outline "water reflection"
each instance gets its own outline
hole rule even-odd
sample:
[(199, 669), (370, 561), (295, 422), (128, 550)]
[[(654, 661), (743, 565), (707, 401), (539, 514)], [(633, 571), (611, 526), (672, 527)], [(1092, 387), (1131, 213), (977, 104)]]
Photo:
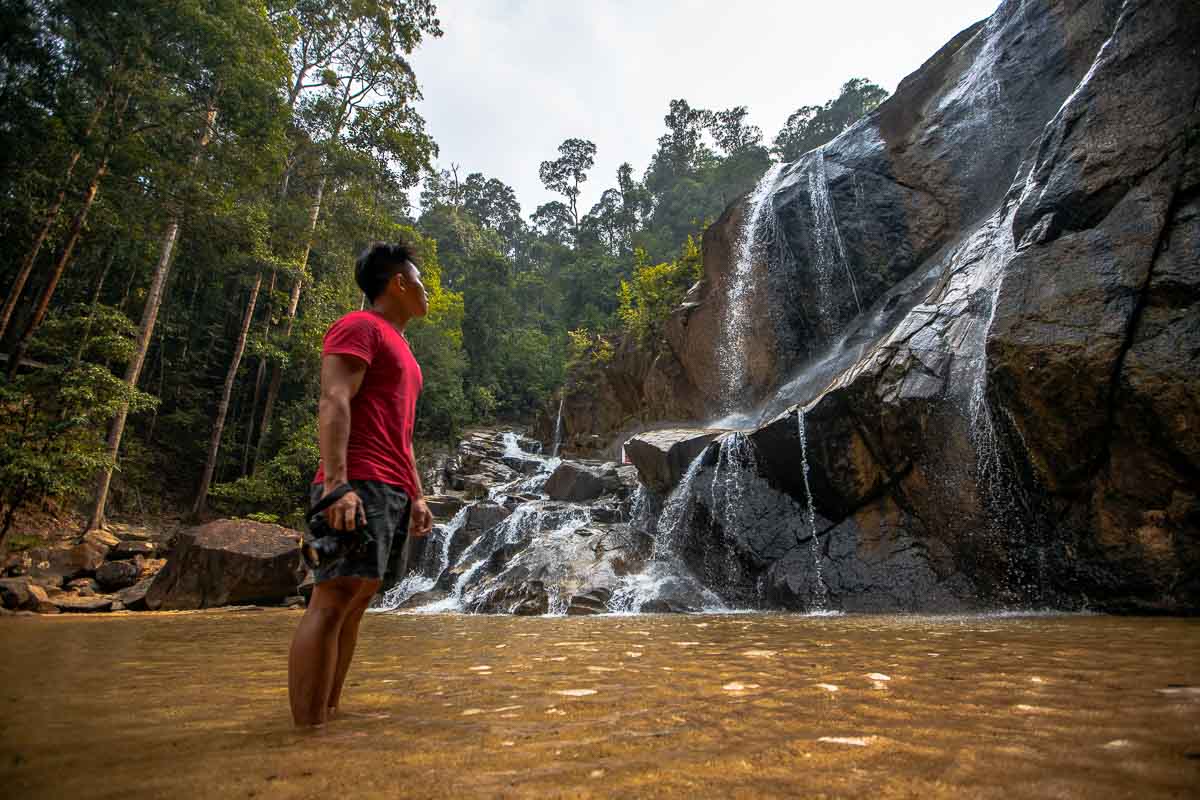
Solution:
[(1200, 621), (1048, 616), (891, 617), (763, 615), (528, 618), (378, 614), (366, 618), (342, 718), (311, 735), (288, 728), (284, 666), (294, 611), (12, 619), (0, 622), (6, 654), (0, 662), (0, 779), (11, 797), (307, 796), (350, 789), (363, 797), (542, 796), (965, 796), (1178, 797), (1200, 786)]

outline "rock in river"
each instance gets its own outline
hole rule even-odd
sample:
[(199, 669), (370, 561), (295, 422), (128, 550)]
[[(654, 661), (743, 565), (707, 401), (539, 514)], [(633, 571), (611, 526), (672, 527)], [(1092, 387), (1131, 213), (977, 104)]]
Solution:
[(180, 533), (165, 567), (156, 577), (145, 598), (147, 606), (154, 610), (192, 609), (243, 603), (277, 603), (297, 593), (297, 588), (303, 577), (303, 567), (298, 545), (300, 534), (280, 526), (249, 521), (224, 519)]

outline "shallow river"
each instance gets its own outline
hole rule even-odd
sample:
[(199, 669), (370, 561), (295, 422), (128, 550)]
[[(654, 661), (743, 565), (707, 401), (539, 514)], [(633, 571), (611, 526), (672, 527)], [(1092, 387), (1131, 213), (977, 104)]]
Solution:
[(758, 615), (534, 618), (369, 614), (343, 702), (347, 715), (315, 733), (290, 730), (285, 683), (286, 649), (299, 612), (259, 611), (0, 619), (0, 786), (4, 797), (601, 797), (1200, 797), (1200, 620), (1088, 617), (906, 617)]

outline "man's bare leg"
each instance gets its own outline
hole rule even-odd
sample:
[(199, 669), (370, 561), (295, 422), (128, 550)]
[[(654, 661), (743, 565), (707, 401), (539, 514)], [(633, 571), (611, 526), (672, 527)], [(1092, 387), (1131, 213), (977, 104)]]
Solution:
[(363, 580), (358, 593), (353, 600), (340, 630), (338, 641), (338, 656), (334, 678), (329, 696), (327, 714), (330, 719), (335, 715), (339, 704), (341, 691), (355, 650), (359, 626), (367, 608), (382, 582), (378, 580)]
[(289, 697), (294, 723), (301, 727), (320, 725), (326, 721), (328, 702), (337, 670), (339, 638), (346, 618), (353, 606), (363, 580), (358, 578), (339, 577), (315, 585), (310, 602), (294, 634), (289, 655)]

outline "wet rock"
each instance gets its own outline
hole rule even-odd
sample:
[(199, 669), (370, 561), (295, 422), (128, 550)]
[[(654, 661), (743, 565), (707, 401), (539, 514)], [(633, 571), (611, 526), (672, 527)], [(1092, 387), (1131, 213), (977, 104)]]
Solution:
[(690, 464), (722, 431), (716, 430), (675, 428), (647, 432), (636, 435), (624, 444), (626, 456), (632, 461), (646, 486), (664, 496), (678, 483)]
[(102, 590), (111, 592), (129, 587), (138, 582), (141, 576), (142, 570), (141, 558), (138, 556), (132, 560), (108, 561), (99, 568), (96, 573), (96, 580)]
[(603, 502), (591, 506), (591, 511), (592, 519), (601, 523), (615, 523), (623, 521), (625, 516), (624, 512), (619, 504), (615, 502)]
[(143, 542), (156, 542), (169, 538), (164, 534), (142, 526), (127, 525), (120, 523), (109, 523), (106, 530), (122, 542), (138, 541)]
[(30, 590), (32, 583), (30, 579), (25, 577), (0, 578), (0, 603), (5, 609), (14, 610), (30, 607), (33, 599)]
[[(1118, 610), (1186, 612), (1200, 609), (1200, 523), (1199, 354), (1200, 160), (1196, 146), (1195, 86), (1200, 85), (1200, 7), (1164, 0), (1132, 3), (1002, 3), (992, 17), (953, 38), (873, 112), (839, 137), (782, 169), (763, 206), (773, 225), (765, 257), (753, 264), (755, 314), (749, 314), (741, 406), (755, 430), (759, 477), (799, 505), (811, 494), (818, 513), (830, 520), (831, 578), (866, 607), (943, 607), (961, 599), (957, 575), (984, 599), (1040, 603), (1048, 597)], [(748, 208), (739, 200), (704, 235), (704, 276), (664, 327), (667, 343), (654, 352), (621, 345), (609, 369), (577, 376), (580, 390), (566, 395), (563, 415), (572, 436), (608, 435), (672, 402), (680, 419), (710, 419), (723, 404), (720, 338)], [(765, 557), (780, 602), (792, 603), (806, 591), (802, 548)], [(639, 455), (626, 450), (659, 494), (672, 487), (683, 469), (664, 469), (660, 452)], [(722, 526), (699, 514), (694, 533), (700, 545), (717, 546)], [(799, 446), (796, 407), (806, 412), (807, 454)]]
[(140, 580), (136, 583), (115, 593), (114, 598), (122, 604), (127, 610), (136, 611), (147, 610), (146, 596), (154, 580), (153, 576)]
[(612, 591), (605, 588), (598, 588), (584, 594), (571, 595), (566, 611), (567, 615), (588, 615), (606, 613), (608, 609), (608, 602), (612, 595)]
[(33, 566), (33, 560), (30, 554), (26, 552), (9, 554), (5, 560), (3, 571), (3, 575), (9, 577), (29, 576)]
[(447, 520), (453, 517), (467, 502), (464, 498), (454, 495), (440, 494), (442, 495), (427, 495), (425, 499), (428, 506), (435, 519), (442, 520)]
[(95, 529), (84, 534), (82, 541), (101, 547), (109, 548), (110, 549), (117, 546), (120, 541), (112, 532), (101, 529)]
[(536, 473), (541, 469), (543, 463), (540, 459), (518, 455), (504, 455), (501, 459), (502, 463), (519, 474), (530, 475)]
[(52, 550), (44, 574), (52, 573), (61, 576), (66, 580), (79, 576), (92, 574), (104, 563), (110, 547), (95, 539), (85, 541), (65, 549), (61, 548)]
[(126, 560), (138, 557), (154, 557), (157, 553), (157, 547), (153, 542), (137, 540), (122, 540), (108, 553), (107, 558), (111, 560)]
[(470, 507), (463, 524), (454, 534), (449, 546), (449, 559), (450, 565), (456, 563), (464, 551), (483, 535), (510, 515), (511, 511), (503, 506), (488, 502), (480, 502)]
[[(625, 576), (640, 567), (644, 553), (640, 540), (627, 526), (589, 523), (587, 512), (576, 506), (543, 501), (524, 507), (505, 523), (489, 532), (478, 545), (487, 556), (465, 587), (464, 597), (468, 610), (489, 613), (566, 613), (573, 596), (597, 596), (615, 591)], [(591, 531), (589, 536), (575, 535), (585, 526)]]
[(82, 577), (68, 581), (65, 585), (66, 589), (79, 595), (86, 597), (96, 595), (100, 590), (100, 585), (94, 578)]
[(456, 476), (452, 483), (455, 489), (462, 492), (467, 499), (475, 500), (486, 497), (489, 488), (493, 485), (493, 481), (486, 476), (480, 474), (472, 475)]
[(87, 596), (65, 593), (52, 598), (51, 603), (64, 613), (90, 613), (107, 612), (113, 609), (113, 599), (100, 595)]
[(179, 533), (164, 569), (157, 575), (146, 596), (146, 602), (150, 609), (176, 610), (251, 603), (276, 604), (284, 598), (295, 594), (304, 574), (298, 545), (301, 534), (279, 526), (243, 520), (220, 520)]
[(554, 500), (573, 502), (584, 502), (600, 497), (611, 484), (598, 472), (582, 465), (568, 461), (563, 461), (555, 469), (543, 489), (546, 495)]
[[(949, 552), (935, 541), (920, 537), (920, 524), (887, 499), (872, 504), (820, 536), (815, 554), (810, 541), (802, 541), (773, 563), (767, 574), (766, 589), (772, 603), (797, 610), (826, 609), (868, 613), (907, 611), (963, 611), (975, 606), (978, 590), (957, 571)], [(817, 579), (818, 563), (826, 597), (820, 597)]]

